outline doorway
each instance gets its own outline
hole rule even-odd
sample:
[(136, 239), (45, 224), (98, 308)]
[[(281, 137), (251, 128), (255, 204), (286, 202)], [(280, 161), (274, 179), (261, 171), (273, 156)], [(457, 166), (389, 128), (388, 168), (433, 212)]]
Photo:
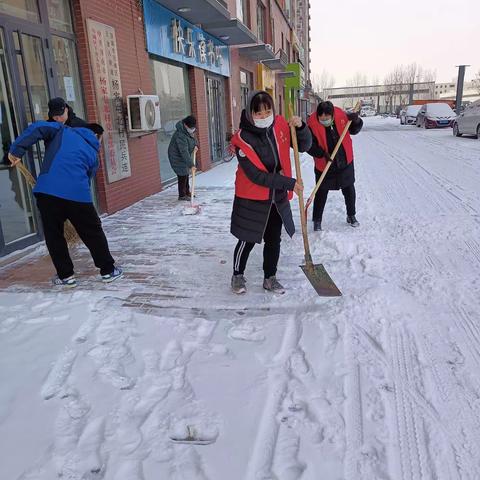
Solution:
[(213, 163), (222, 161), (226, 145), (225, 121), (226, 117), (225, 110), (225, 104), (224, 81), (223, 77), (206, 75), (206, 83), (209, 125), (209, 136), (212, 159)]

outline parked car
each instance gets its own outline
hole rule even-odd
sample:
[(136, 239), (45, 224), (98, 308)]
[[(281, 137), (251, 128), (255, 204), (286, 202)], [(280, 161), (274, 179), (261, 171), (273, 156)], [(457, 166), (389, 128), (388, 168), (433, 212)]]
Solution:
[(400, 116), (400, 124), (403, 125), (414, 125), (416, 122), (418, 113), (421, 107), (420, 105), (408, 105), (405, 110), (403, 110)]
[(417, 127), (423, 126), (425, 129), (432, 128), (452, 127), (456, 116), (451, 107), (446, 103), (428, 103), (421, 106), (417, 116), (416, 123)]
[(474, 102), (467, 106), (463, 112), (458, 116), (454, 122), (453, 127), (453, 134), (458, 137), (464, 134), (469, 135), (474, 135), (480, 140), (480, 99), (479, 101)]
[(360, 112), (360, 116), (362, 117), (366, 117), (375, 116), (376, 114), (376, 112), (374, 108), (370, 106), (365, 106), (361, 108)]

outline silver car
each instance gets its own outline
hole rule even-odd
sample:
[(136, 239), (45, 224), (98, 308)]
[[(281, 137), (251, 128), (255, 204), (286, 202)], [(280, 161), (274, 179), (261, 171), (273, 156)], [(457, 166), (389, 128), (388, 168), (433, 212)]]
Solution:
[(456, 136), (460, 136), (464, 134), (469, 135), (473, 135), (480, 139), (480, 100), (477, 100), (466, 107), (466, 109), (457, 117), (453, 126), (453, 134)]
[(420, 112), (421, 105), (410, 105), (400, 113), (400, 124), (403, 125), (414, 125), (416, 122), (417, 117), (419, 110)]

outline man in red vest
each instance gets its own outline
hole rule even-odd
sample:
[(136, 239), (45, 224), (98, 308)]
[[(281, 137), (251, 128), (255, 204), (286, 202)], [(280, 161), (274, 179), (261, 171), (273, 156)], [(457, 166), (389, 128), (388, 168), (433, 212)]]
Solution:
[(348, 114), (340, 108), (335, 106), (329, 101), (319, 103), (316, 111), (309, 118), (307, 122), (312, 132), (312, 145), (308, 152), (315, 160), (315, 171), (316, 181), (318, 181), (327, 164), (331, 160), (330, 155), (333, 151), (343, 131), (350, 119), (352, 122), (339, 150), (320, 188), (315, 195), (313, 213), (314, 231), (321, 230), (322, 218), (329, 190), (337, 190), (341, 189), (345, 199), (347, 214), (347, 223), (353, 227), (357, 227), (360, 225), (356, 218), (356, 201), (353, 145), (351, 135), (359, 133), (363, 125), (362, 119), (354, 112)]

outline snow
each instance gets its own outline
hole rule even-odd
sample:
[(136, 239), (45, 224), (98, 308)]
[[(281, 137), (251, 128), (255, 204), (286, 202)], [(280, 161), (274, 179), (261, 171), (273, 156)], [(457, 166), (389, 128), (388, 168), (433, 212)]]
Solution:
[(454, 112), (448, 104), (444, 103), (432, 103), (426, 105), (428, 115), (435, 116), (455, 116)]
[[(330, 192), (322, 232), (310, 232), (313, 260), (324, 265), (343, 293), (341, 298), (319, 298), (298, 266), (303, 262), (301, 234), (291, 240), (284, 234), (278, 277), (289, 290), (281, 297), (262, 291), (261, 247), (254, 248), (247, 270), (248, 294), (236, 297), (228, 291), (235, 240), (228, 232), (236, 162), (221, 165), (198, 177), (197, 200), (202, 207), (200, 215), (184, 216), (173, 187), (103, 220), (112, 248), (126, 272), (124, 279), (107, 287), (97, 281), (93, 268), (79, 278), (79, 288), (64, 292), (14, 285), (0, 293), (0, 477), (10, 480), (99, 480), (209, 479), (364, 480), (479, 479), (480, 475), (480, 208), (479, 177), (480, 141), (453, 137), (450, 130), (428, 130), (400, 127), (396, 119), (366, 118), (364, 129), (355, 139), (359, 229), (347, 226), (341, 193)], [(307, 193), (313, 186), (312, 159), (301, 156)], [(208, 445), (180, 444), (170, 439), (192, 434), (208, 441)], [(75, 257), (86, 258), (82, 248)], [(29, 256), (42, 255), (38, 248)]]
[(407, 107), (406, 112), (406, 116), (416, 117), (421, 108), (421, 105), (411, 105)]

